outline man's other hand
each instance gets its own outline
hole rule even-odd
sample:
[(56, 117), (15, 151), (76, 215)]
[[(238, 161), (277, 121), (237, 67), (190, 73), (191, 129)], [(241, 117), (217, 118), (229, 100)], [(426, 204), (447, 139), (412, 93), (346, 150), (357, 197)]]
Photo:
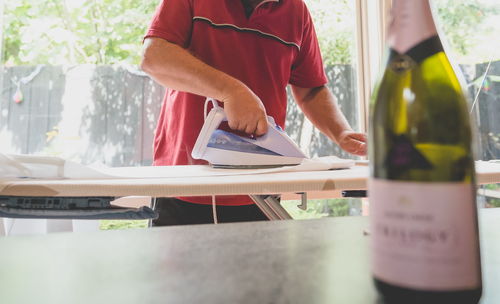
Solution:
[(338, 136), (337, 141), (338, 145), (345, 151), (354, 155), (363, 156), (367, 155), (367, 138), (366, 134), (362, 133), (358, 133), (353, 131), (344, 131)]

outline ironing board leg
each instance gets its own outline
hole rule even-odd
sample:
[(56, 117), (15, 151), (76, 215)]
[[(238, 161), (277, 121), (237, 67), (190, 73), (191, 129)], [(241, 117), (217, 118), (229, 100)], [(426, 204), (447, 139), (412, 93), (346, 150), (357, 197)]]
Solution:
[(271, 220), (278, 220), (293, 219), (288, 213), (281, 205), (279, 201), (276, 196), (270, 195), (249, 195), (252, 199), (265, 215)]
[[(156, 202), (157, 198), (155, 197), (151, 197), (150, 206), (151, 209), (154, 210), (155, 210)], [(148, 228), (152, 228), (153, 226), (153, 219), (149, 219), (148, 222)]]
[(3, 218), (0, 218), (0, 236), (4, 236), (6, 235), (5, 230)]

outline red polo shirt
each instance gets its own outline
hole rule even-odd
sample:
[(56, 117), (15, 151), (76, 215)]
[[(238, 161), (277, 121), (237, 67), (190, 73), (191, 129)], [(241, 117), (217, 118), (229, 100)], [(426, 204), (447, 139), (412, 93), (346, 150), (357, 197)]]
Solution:
[[(327, 81), (313, 24), (305, 3), (301, 0), (263, 0), (248, 18), (241, 0), (164, 0), (157, 9), (146, 37), (158, 37), (181, 46), (209, 65), (238, 79), (247, 85), (262, 101), (268, 114), (284, 129), (287, 101), (286, 87), (289, 83), (300, 87), (309, 88), (324, 85)], [(156, 130), (154, 144), (154, 165), (175, 165), (206, 164), (201, 160), (196, 160), (191, 157), (191, 151), (204, 121), (203, 110), (205, 97), (179, 91), (167, 89)], [(218, 196), (216, 200), (219, 205), (240, 205), (253, 203), (248, 196)], [(211, 204), (211, 197), (182, 197), (183, 200), (195, 203)]]

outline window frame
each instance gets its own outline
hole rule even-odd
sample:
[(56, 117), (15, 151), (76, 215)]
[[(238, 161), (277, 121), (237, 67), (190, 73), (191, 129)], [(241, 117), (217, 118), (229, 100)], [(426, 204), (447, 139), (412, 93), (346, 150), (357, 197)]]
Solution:
[(372, 92), (374, 88), (385, 50), (386, 30), (390, 16), (390, 11), (393, 0), (381, 0), (377, 1), (369, 0), (356, 0), (356, 23), (357, 77), (358, 88), (357, 101), (359, 108), (358, 118), (360, 131), (367, 132), (369, 121), (369, 105)]

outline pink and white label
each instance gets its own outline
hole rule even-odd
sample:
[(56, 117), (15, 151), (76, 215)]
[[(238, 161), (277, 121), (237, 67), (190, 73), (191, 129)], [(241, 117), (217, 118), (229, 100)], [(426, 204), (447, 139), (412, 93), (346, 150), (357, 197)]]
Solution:
[(439, 291), (477, 288), (480, 283), (479, 244), (476, 226), (476, 209), (474, 188), (468, 183), (430, 183), (391, 181), (372, 178), (369, 182), (370, 223), (372, 258), (372, 271), (375, 277), (385, 282), (403, 287)]

